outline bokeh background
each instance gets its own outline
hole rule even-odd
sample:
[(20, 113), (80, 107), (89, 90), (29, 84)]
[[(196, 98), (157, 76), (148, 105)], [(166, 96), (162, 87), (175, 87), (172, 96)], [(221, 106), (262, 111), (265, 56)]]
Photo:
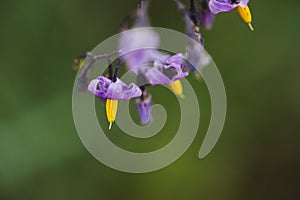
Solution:
[[(207, 49), (217, 63), (225, 84), (228, 98), (228, 109), (227, 118), (223, 133), (218, 143), (208, 157), (202, 160), (197, 157), (209, 120), (210, 104), (205, 84), (189, 78), (195, 88), (198, 88), (202, 119), (198, 135), (193, 144), (181, 158), (171, 165), (161, 170), (146, 174), (129, 174), (116, 171), (105, 166), (91, 156), (81, 142), (76, 132), (72, 116), (71, 98), (73, 84), (76, 72), (72, 70), (72, 61), (78, 55), (92, 49), (99, 43), (114, 34), (118, 33), (118, 27), (123, 17), (136, 8), (136, 1), (72, 0), (30, 0), (26, 1), (17, 0), (1, 2), (0, 10), (0, 55), (1, 61), (0, 84), (0, 200), (19, 199), (42, 200), (51, 199), (182, 199), (300, 199), (300, 157), (299, 133), (300, 101), (299, 34), (300, 2), (290, 0), (250, 1), (253, 15), (255, 31), (251, 32), (235, 12), (217, 15), (213, 30), (203, 32)], [(177, 30), (183, 32), (185, 27), (175, 6), (171, 0), (153, 0), (150, 9), (152, 25)], [(115, 130), (110, 134), (110, 138), (125, 149), (151, 150), (151, 145), (158, 148), (172, 139), (170, 131), (178, 119), (171, 117), (168, 122), (168, 129), (160, 133), (145, 145), (141, 141), (127, 139)], [(175, 97), (163, 98), (157, 90), (153, 88), (154, 102), (165, 104), (172, 117), (177, 111)], [(103, 107), (99, 103), (100, 121)]]

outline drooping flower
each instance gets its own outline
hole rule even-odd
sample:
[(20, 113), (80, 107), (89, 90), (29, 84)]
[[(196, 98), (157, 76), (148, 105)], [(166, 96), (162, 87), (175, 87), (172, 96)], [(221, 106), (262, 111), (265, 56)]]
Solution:
[(115, 120), (118, 106), (118, 100), (129, 100), (129, 99), (138, 97), (142, 95), (142, 92), (138, 86), (133, 83), (129, 85), (127, 85), (122, 81), (116, 77), (116, 81), (112, 80), (109, 79), (103, 76), (100, 76), (96, 79), (91, 81), (88, 87), (88, 90), (96, 96), (100, 98), (101, 99), (106, 100), (106, 113), (109, 124), (109, 129), (111, 129), (112, 124)]
[(244, 21), (244, 22), (248, 24), (251, 30), (253, 31), (254, 29), (251, 23), (252, 23), (252, 19), (251, 12), (248, 5), (249, 1), (250, 0), (210, 0), (209, 5), (210, 9), (212, 13), (217, 14), (221, 12), (228, 12), (236, 8), (239, 14)]
[(180, 97), (184, 97), (182, 87), (180, 80), (188, 76), (189, 74), (186, 68), (183, 64), (184, 58), (182, 54), (177, 54), (173, 56), (164, 56), (154, 62), (153, 66), (142, 66), (133, 70), (140, 77), (145, 77), (143, 78), (152, 85), (169, 85), (174, 94)]
[(153, 28), (135, 28), (128, 31), (123, 31), (120, 35), (119, 45), (122, 52), (121, 58), (125, 61), (126, 64), (129, 69), (133, 69), (135, 68), (153, 61), (163, 54), (156, 50), (159, 47), (160, 41), (159, 37), (156, 32), (151, 29)]
[(141, 97), (137, 98), (135, 103), (138, 111), (141, 122), (144, 125), (146, 125), (150, 123), (152, 119), (151, 115), (152, 99), (151, 95), (149, 94), (145, 94), (147, 95), (143, 95), (143, 97)]
[(148, 13), (148, 1), (141, 1), (135, 15), (135, 22), (133, 27), (128, 31), (124, 31), (120, 34), (119, 43), (119, 47), (122, 52), (122, 59), (126, 64), (129, 69), (132, 69), (148, 63), (152, 62), (163, 54), (157, 50), (160, 44), (160, 39), (158, 35), (150, 26), (147, 11)]
[(170, 56), (164, 56), (158, 60), (155, 61), (153, 67), (149, 66), (142, 66), (134, 70), (133, 71), (138, 74), (142, 74), (151, 85), (166, 85), (178, 80), (185, 78), (189, 73), (185, 70), (183, 65), (182, 64), (184, 59), (182, 54), (176, 54), (178, 55)]

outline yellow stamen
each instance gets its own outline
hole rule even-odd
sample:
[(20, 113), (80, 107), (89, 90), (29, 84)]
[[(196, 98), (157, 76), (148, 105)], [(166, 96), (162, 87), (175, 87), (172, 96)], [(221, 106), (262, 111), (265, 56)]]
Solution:
[(109, 130), (111, 129), (112, 125), (112, 124), (115, 120), (118, 106), (118, 100), (114, 100), (108, 99), (106, 101), (106, 111), (107, 119), (110, 124), (109, 125)]
[(183, 88), (180, 80), (177, 80), (169, 84), (170, 87), (174, 94), (182, 98), (184, 98), (183, 92)]
[(252, 23), (252, 19), (251, 12), (249, 8), (249, 6), (247, 6), (244, 8), (240, 6), (239, 7), (238, 5), (237, 10), (240, 16), (243, 20), (244, 22), (248, 24), (248, 25), (252, 32), (253, 30), (254, 32), (254, 29), (251, 23)]

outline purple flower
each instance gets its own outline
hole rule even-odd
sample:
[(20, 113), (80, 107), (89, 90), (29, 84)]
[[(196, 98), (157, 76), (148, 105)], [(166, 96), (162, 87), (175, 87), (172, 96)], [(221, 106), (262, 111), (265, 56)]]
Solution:
[(91, 81), (88, 87), (88, 90), (96, 96), (102, 99), (121, 100), (129, 100), (129, 99), (138, 97), (142, 95), (142, 92), (140, 88), (136, 85), (132, 83), (130, 85), (126, 85), (124, 82), (119, 79), (115, 82), (103, 76), (100, 76), (95, 79)]
[(210, 0), (209, 5), (210, 9), (213, 14), (216, 14), (222, 12), (227, 12), (232, 10), (238, 6), (245, 7), (246, 7), (249, 1), (250, 0)]
[(153, 61), (162, 55), (157, 49), (160, 44), (160, 40), (158, 34), (150, 28), (137, 28), (125, 31), (120, 34), (119, 45), (122, 55), (121, 53), (122, 61), (123, 59), (130, 70), (135, 68)]
[(152, 104), (151, 95), (147, 95), (147, 96), (142, 99), (143, 98), (137, 98), (135, 103), (138, 111), (141, 122), (144, 125), (146, 125), (150, 123), (152, 119), (151, 114), (151, 110)]
[(140, 67), (133, 70), (136, 74), (141, 74), (148, 80), (151, 85), (159, 85), (157, 84), (165, 85), (184, 78), (189, 75), (189, 73), (185, 71), (183, 65), (182, 66), (183, 62), (184, 59), (182, 54), (176, 54), (178, 55), (170, 56), (163, 56), (159, 59), (154, 62), (154, 66), (153, 67), (145, 66)]
[(156, 59), (163, 54), (157, 50), (160, 44), (160, 39), (157, 33), (153, 29), (149, 27), (150, 25), (147, 13), (149, 1), (140, 1), (139, 7), (136, 12), (136, 20), (132, 30), (124, 31), (120, 34), (119, 43), (119, 47), (122, 53), (121, 57), (126, 64), (129, 69), (133, 69), (142, 65), (152, 62)]

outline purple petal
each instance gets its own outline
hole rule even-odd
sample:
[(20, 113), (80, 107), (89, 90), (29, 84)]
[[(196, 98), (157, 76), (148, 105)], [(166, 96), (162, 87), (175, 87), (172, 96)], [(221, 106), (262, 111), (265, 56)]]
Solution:
[(110, 85), (107, 91), (107, 95), (109, 99), (118, 100), (129, 100), (129, 99), (138, 97), (142, 95), (142, 92), (138, 86), (133, 83), (127, 85), (122, 81), (120, 79), (116, 79), (118, 80), (114, 83), (113, 81)]
[(174, 75), (170, 81), (173, 82), (177, 80), (183, 79), (184, 78), (190, 74), (187, 72), (183, 72), (182, 67), (182, 66), (184, 59), (182, 54), (178, 54), (173, 56), (166, 60), (166, 65), (163, 65), (164, 68), (167, 69), (173, 68), (174, 70), (177, 74), (175, 76)]
[(170, 65), (182, 65), (184, 58), (184, 56), (180, 53), (173, 56), (170, 56), (166, 61), (167, 64)]
[[(111, 80), (108, 79), (104, 77), (100, 76), (98, 78), (91, 81), (88, 86), (88, 90), (96, 96), (103, 99), (107, 99), (107, 88), (106, 86), (111, 84)], [(103, 87), (104, 86), (106, 87)]]
[(142, 73), (144, 75), (151, 85), (159, 85), (157, 84), (163, 85), (171, 83), (171, 80), (165, 75), (160, 71), (157, 69), (153, 67), (144, 67), (146, 66), (139, 68), (139, 73)]
[[(184, 79), (187, 75), (188, 77), (188, 72), (183, 72), (182, 67), (183, 59), (183, 55), (181, 54), (176, 54), (178, 55), (170, 56), (165, 56), (159, 60), (154, 61), (154, 67), (149, 67), (143, 66), (136, 70), (133, 71), (138, 74), (139, 73), (144, 75), (151, 85), (159, 85), (157, 84), (164, 85), (169, 84), (177, 80)], [(167, 69), (170, 75), (169, 76), (166, 72)]]
[(150, 28), (137, 28), (126, 31), (125, 31), (121, 33), (119, 41), (119, 46), (121, 50), (122, 54), (121, 56), (126, 63), (129, 68), (132, 69), (141, 65), (147, 64), (148, 63), (152, 61), (152, 62), (161, 54), (156, 50), (159, 46), (160, 40), (158, 34)]
[(141, 96), (142, 92), (138, 86), (132, 83), (129, 85), (127, 85), (119, 79), (118, 78), (116, 82), (113, 82), (109, 79), (105, 77), (101, 76), (100, 76), (96, 79), (91, 81), (88, 87), (88, 90), (96, 96), (103, 99), (122, 100), (129, 100), (129, 99)]
[(241, 1), (237, 4), (231, 2), (233, 1), (229, 0), (210, 0), (209, 5), (210, 9), (213, 14), (216, 14), (222, 12), (227, 12), (232, 10), (238, 6), (246, 7), (247, 3), (248, 5), (249, 0), (239, 0)]

